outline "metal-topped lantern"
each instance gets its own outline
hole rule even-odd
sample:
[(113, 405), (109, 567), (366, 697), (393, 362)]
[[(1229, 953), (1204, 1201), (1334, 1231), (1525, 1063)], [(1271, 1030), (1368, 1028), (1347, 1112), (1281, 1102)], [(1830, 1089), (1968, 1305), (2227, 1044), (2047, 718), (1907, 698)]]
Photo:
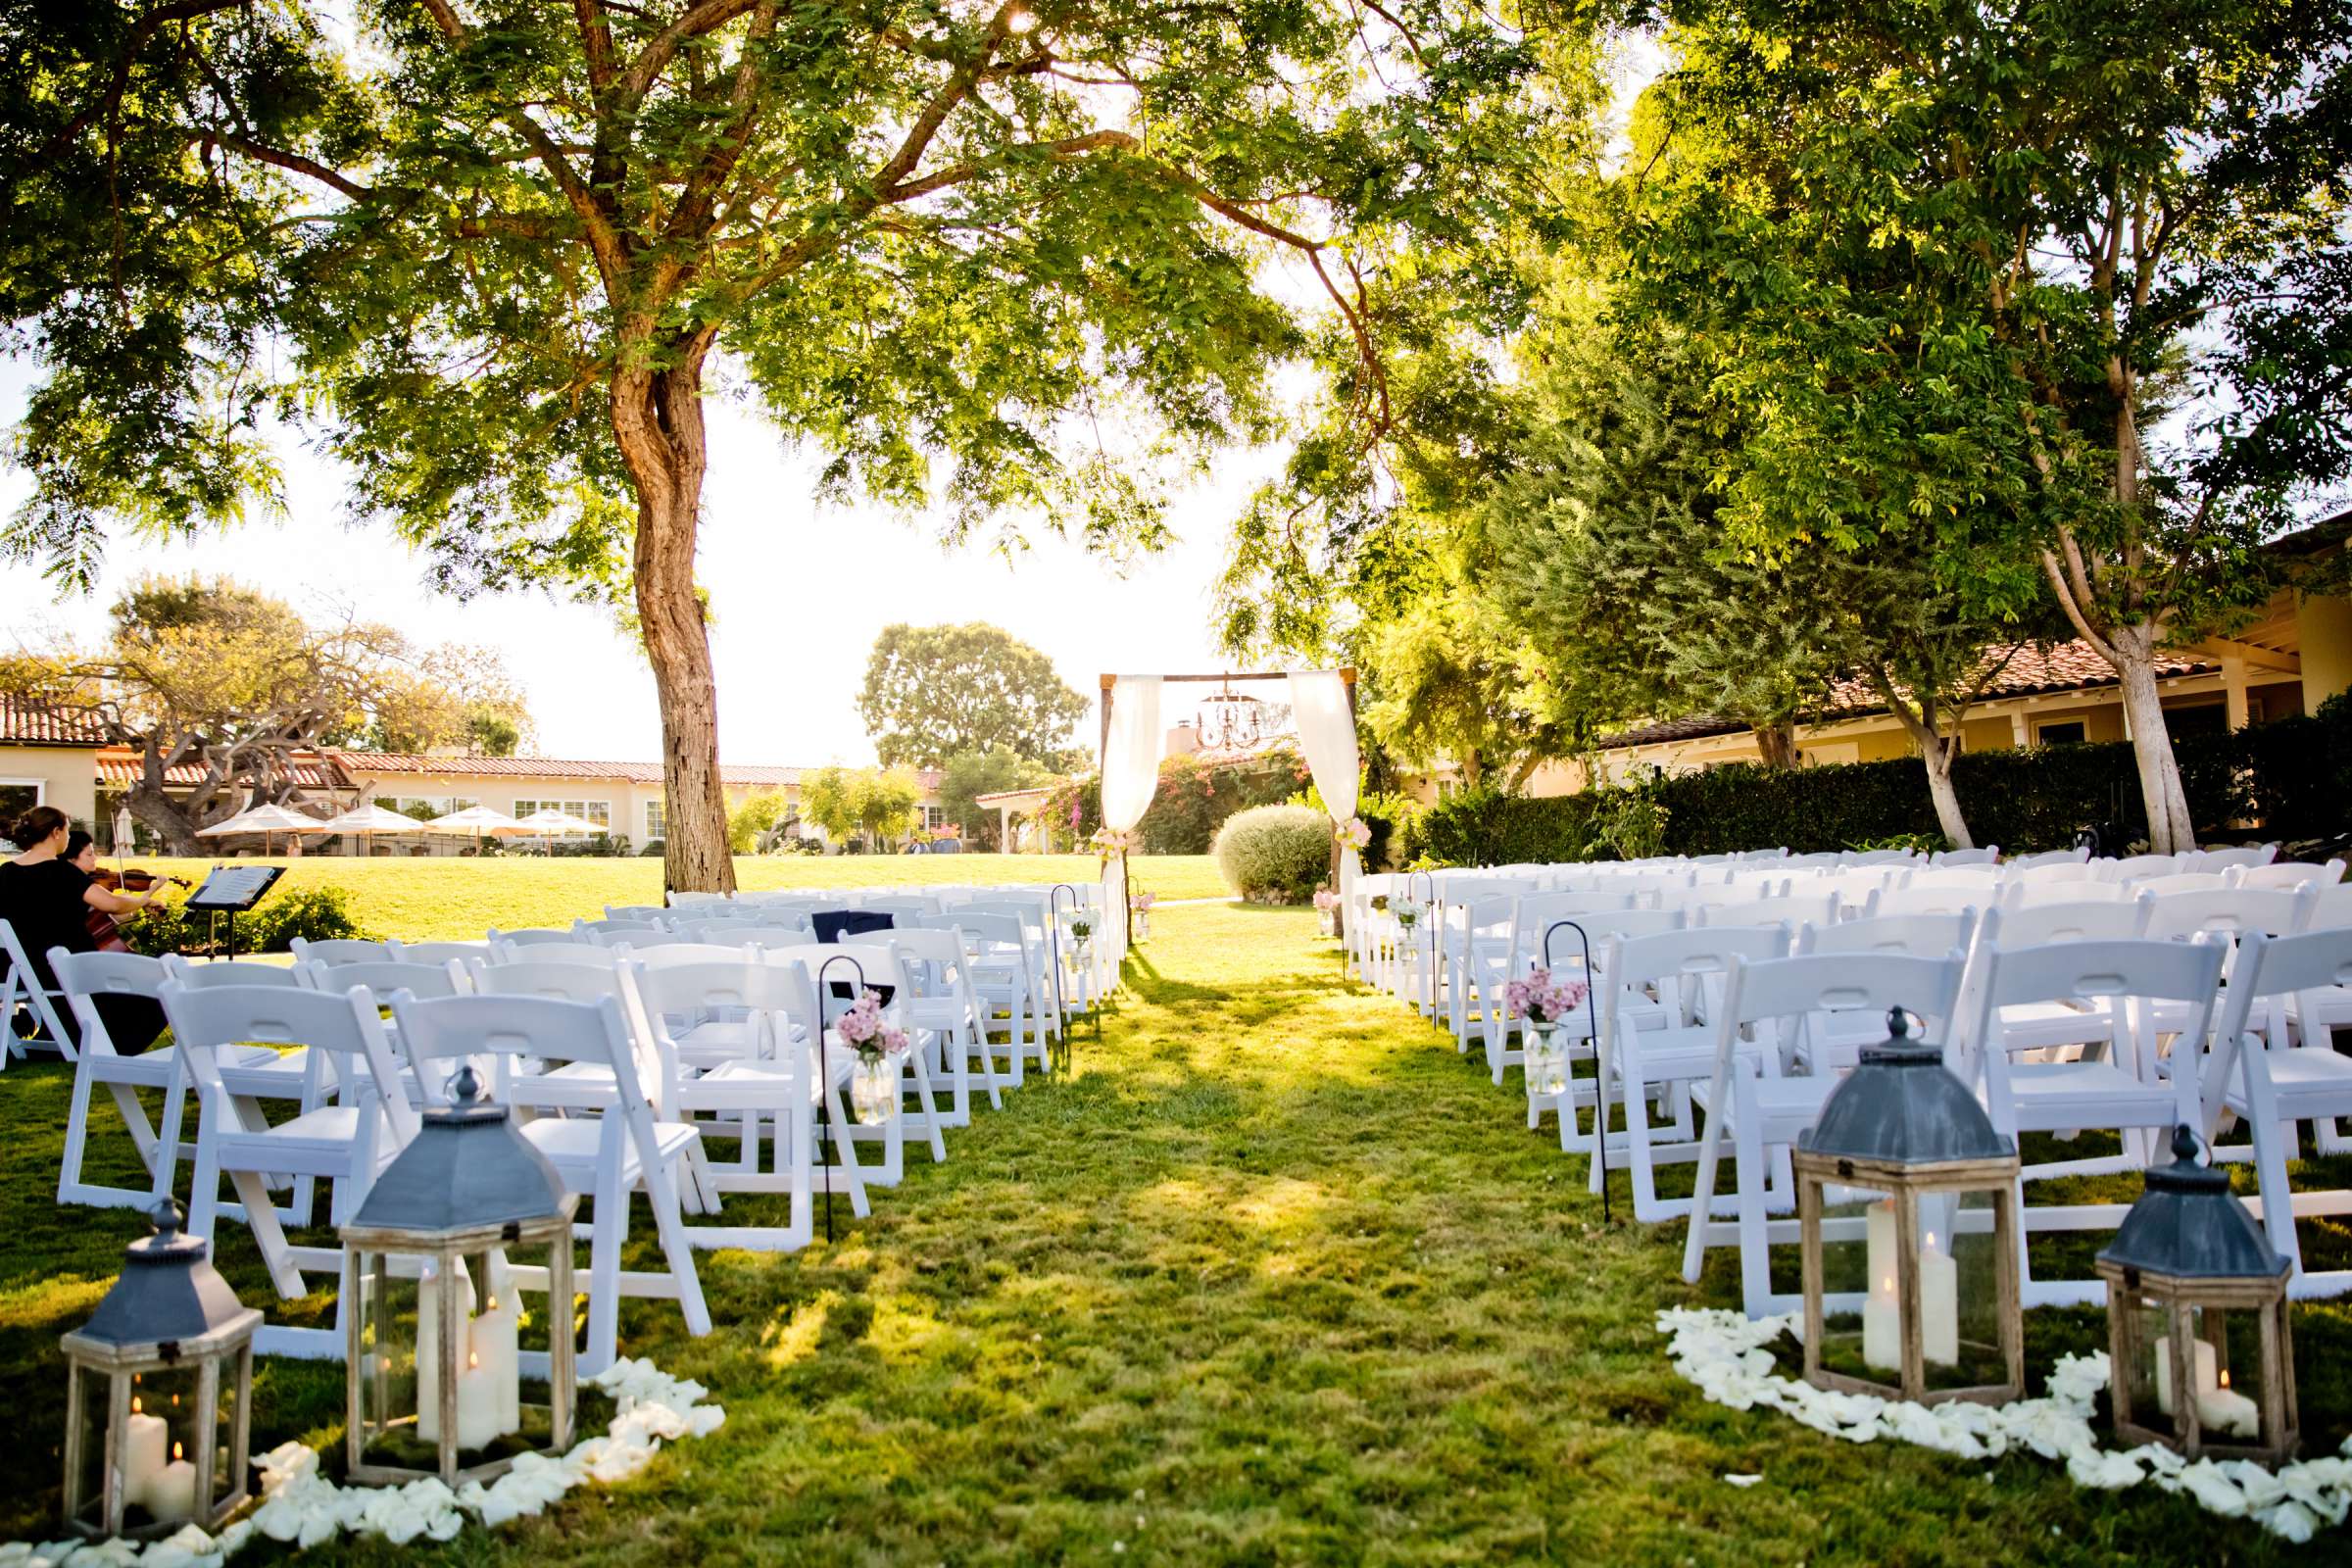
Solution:
[(2024, 1381), (2017, 1200), (2020, 1160), (2014, 1141), (1998, 1133), (1975, 1096), (1944, 1065), (1939, 1048), (1909, 1039), (1909, 1018), (1899, 1007), (1888, 1014), (1889, 1039), (1862, 1050), (1859, 1064), (1835, 1090), (1793, 1152), (1802, 1249), (1805, 1376), (1816, 1387), (1933, 1403), (1957, 1397), (1997, 1404), (2019, 1396)]
[(167, 1199), (153, 1210), (154, 1233), (126, 1247), (124, 1267), (87, 1324), (60, 1340), (70, 1369), (63, 1506), (68, 1527), (87, 1536), (148, 1538), (169, 1535), (191, 1523), (213, 1531), (247, 1501), (252, 1340), (264, 1314), (243, 1304), (210, 1260), (207, 1242), (181, 1233), (179, 1209)]
[(2222, 1171), (2199, 1164), (2197, 1136), (2183, 1125), (2174, 1133), (2174, 1162), (2146, 1171), (2143, 1193), (2093, 1265), (2107, 1285), (2114, 1417), (2117, 1434), (2132, 1442), (2165, 1444), (2187, 1455), (2249, 1458), (2276, 1465), (2292, 1457), (2300, 1444), (2287, 1297), (2291, 1263), (2275, 1251)]
[[(572, 1441), (574, 1381), (572, 1217), (578, 1201), (547, 1159), (518, 1132), (507, 1108), (490, 1102), (470, 1065), (451, 1080), (450, 1103), (424, 1111), (418, 1133), (378, 1178), (351, 1220), (340, 1228), (346, 1326), (348, 1472), (360, 1483), (398, 1483), (434, 1475), (450, 1486), (498, 1476), (523, 1452), (561, 1453)], [(544, 1402), (523, 1400), (525, 1383), (543, 1386)], [(536, 1317), (523, 1308), (526, 1291), (542, 1302)]]

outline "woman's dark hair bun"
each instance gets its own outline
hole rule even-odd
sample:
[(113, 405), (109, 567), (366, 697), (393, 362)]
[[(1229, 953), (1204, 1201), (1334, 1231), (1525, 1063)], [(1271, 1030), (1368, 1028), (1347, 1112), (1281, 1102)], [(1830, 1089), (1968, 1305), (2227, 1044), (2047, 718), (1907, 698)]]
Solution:
[(20, 850), (29, 850), (69, 825), (69, 819), (63, 811), (52, 806), (43, 805), (34, 807), (20, 816), (9, 830), (9, 836)]

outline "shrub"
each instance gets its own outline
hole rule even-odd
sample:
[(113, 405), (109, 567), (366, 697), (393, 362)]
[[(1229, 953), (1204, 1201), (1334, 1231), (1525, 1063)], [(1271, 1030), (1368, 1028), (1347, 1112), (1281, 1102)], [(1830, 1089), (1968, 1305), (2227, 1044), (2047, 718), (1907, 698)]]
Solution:
[(1321, 812), (1305, 807), (1268, 806), (1239, 811), (1227, 819), (1216, 835), (1214, 853), (1226, 883), (1244, 897), (1270, 902), (1303, 903), (1328, 875), (1331, 839), (1329, 820)]
[[(268, 895), (252, 911), (236, 916), (235, 945), (240, 953), (289, 952), (295, 936), (310, 941), (369, 937), (350, 912), (350, 894), (340, 887), (322, 886)], [(156, 906), (152, 911), (124, 924), (125, 939), (135, 952), (151, 956), (201, 949), (212, 939), (212, 916), (202, 911), (190, 912), (179, 903)], [(227, 931), (224, 922), (220, 933), (225, 941)]]
[[(1592, 859), (1625, 847), (1629, 796), (1664, 809), (1655, 853), (1704, 855), (1778, 846), (1804, 853), (1925, 840), (1937, 832), (1922, 762), (1905, 760), (1777, 770), (1743, 762), (1657, 780), (1641, 788), (1538, 799), (1482, 789), (1458, 793), (1410, 818), (1399, 859), (1464, 865)], [(2242, 836), (2231, 824), (2257, 820), (2265, 837), (2289, 840), (2339, 835), (2352, 817), (2352, 704), (2331, 700), (2314, 716), (2283, 719), (2232, 733), (2182, 738), (2175, 746), (2193, 821), (2203, 838)], [(2070, 846), (2084, 829), (2097, 829), (2109, 853), (2147, 835), (2133, 751), (2127, 742), (1968, 753), (1955, 761), (1955, 784), (1975, 841), (2018, 854)]]

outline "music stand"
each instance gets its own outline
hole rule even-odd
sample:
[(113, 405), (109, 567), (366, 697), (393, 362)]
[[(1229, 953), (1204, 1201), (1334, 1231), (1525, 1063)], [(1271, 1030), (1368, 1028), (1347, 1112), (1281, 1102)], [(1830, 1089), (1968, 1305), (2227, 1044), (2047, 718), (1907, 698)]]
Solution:
[(185, 900), (184, 909), (202, 910), (215, 917), (207, 936), (215, 957), (219, 957), (218, 915), (228, 914), (228, 958), (234, 959), (234, 915), (249, 909), (265, 896), (286, 869), (277, 865), (223, 866), (217, 864), (202, 885)]

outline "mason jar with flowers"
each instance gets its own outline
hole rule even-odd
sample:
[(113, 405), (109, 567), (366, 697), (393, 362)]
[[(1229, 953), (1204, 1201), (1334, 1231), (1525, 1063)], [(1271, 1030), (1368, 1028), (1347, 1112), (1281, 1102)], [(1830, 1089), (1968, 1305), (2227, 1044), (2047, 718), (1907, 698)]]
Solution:
[(1530, 1096), (1555, 1098), (1566, 1093), (1568, 1086), (1568, 1050), (1560, 1026), (1567, 1015), (1583, 1004), (1589, 990), (1585, 981), (1556, 981), (1547, 967), (1537, 966), (1524, 979), (1511, 981), (1504, 989), (1504, 1005), (1523, 1020), (1525, 1078)]
[(1150, 916), (1156, 900), (1156, 894), (1143, 889), (1130, 894), (1129, 905), (1133, 919), (1133, 933), (1136, 939), (1148, 939), (1150, 935)]
[(834, 1026), (839, 1038), (858, 1052), (858, 1063), (851, 1078), (852, 1110), (861, 1124), (881, 1123), (900, 1109), (903, 1057), (909, 1044), (906, 1031), (889, 1023), (883, 1014), (880, 993), (868, 988)]
[(1336, 935), (1336, 913), (1340, 901), (1339, 895), (1327, 887), (1318, 887), (1313, 896), (1313, 906), (1317, 912), (1319, 933), (1326, 938)]

